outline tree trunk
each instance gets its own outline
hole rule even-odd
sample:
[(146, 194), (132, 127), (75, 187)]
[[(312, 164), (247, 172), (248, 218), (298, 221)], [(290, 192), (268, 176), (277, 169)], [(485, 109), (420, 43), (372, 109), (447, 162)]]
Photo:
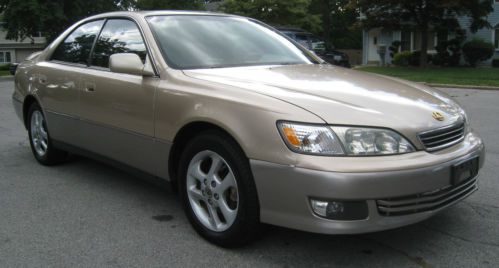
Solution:
[(420, 61), (420, 66), (421, 68), (425, 68), (427, 66), (428, 52), (428, 45), (429, 33), (427, 28), (423, 28), (422, 30), (421, 28), (421, 42)]
[(323, 32), (323, 37), (325, 42), (329, 44), (331, 40), (331, 12), (332, 12), (329, 0), (322, 0), (322, 12)]

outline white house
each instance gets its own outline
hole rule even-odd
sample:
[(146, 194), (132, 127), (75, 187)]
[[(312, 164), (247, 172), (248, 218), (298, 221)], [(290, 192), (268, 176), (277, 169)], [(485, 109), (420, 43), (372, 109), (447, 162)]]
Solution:
[[(363, 64), (378, 64), (382, 61), (377, 50), (379, 45), (384, 45), (388, 48), (392, 43), (394, 41), (401, 41), (401, 51), (415, 51), (420, 50), (420, 45), (421, 35), (419, 32), (401, 31), (396, 31), (379, 28), (363, 31)], [(487, 28), (481, 29), (475, 33), (473, 33), (468, 30), (466, 35), (468, 40), (475, 38), (480, 38), (495, 45), (496, 51), (493, 58), (499, 58), (499, 0), (492, 0), (494, 3), (494, 11), (488, 15), (488, 20), (492, 27), (491, 29)], [(434, 49), (440, 40), (452, 39), (452, 33), (431, 33), (428, 42), (429, 52), (436, 52)], [(470, 19), (467, 17), (460, 17), (459, 21), (463, 29), (469, 29)], [(388, 51), (385, 55), (385, 63), (391, 63), (391, 58)], [(489, 61), (484, 63), (490, 65), (491, 61), (490, 59)]]
[(44, 49), (46, 41), (44, 37), (43, 38), (39, 32), (34, 36), (30, 38), (26, 38), (23, 40), (10, 40), (6, 38), (7, 31), (0, 25), (0, 65), (22, 61), (27, 57), (34, 52)]

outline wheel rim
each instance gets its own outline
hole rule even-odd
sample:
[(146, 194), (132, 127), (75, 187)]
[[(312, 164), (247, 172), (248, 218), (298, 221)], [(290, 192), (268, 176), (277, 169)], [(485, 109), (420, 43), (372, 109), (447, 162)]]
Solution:
[(236, 179), (233, 172), (228, 164), (221, 156), (214, 152), (206, 150), (196, 154), (190, 162), (188, 167), (186, 187), (189, 201), (195, 215), (200, 222), (207, 228), (216, 232), (221, 232), (227, 230), (234, 222), (237, 216), (239, 204), (239, 197)]
[(46, 154), (48, 146), (48, 135), (45, 126), (44, 118), (42, 114), (38, 109), (32, 113), (30, 125), (31, 136), (31, 140), (34, 147), (35, 151), (39, 156), (43, 156)]

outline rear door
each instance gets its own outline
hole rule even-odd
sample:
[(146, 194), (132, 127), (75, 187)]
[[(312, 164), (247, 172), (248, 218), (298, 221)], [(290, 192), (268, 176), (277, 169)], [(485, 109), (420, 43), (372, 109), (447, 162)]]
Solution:
[(82, 77), (82, 86), (80, 100), (81, 131), (83, 136), (83, 146), (88, 150), (148, 172), (154, 175), (156, 167), (151, 159), (155, 158), (154, 129), (154, 102), (156, 86), (159, 82), (159, 78), (125, 74), (111, 72), (109, 68), (109, 59), (111, 55), (118, 53), (136, 53), (145, 64), (150, 64), (146, 47), (139, 28), (134, 21), (124, 18), (111, 18), (106, 21), (96, 42), (91, 56), (90, 67)]
[(79, 142), (78, 136), (79, 90), (81, 86), (81, 74), (86, 71), (92, 46), (105, 20), (97, 20), (82, 24), (70, 33), (59, 45), (51, 56), (49, 61), (39, 62), (36, 67), (33, 85), (37, 90), (37, 96), (41, 101), (47, 120), (47, 126), (52, 139), (61, 142), (77, 145)]

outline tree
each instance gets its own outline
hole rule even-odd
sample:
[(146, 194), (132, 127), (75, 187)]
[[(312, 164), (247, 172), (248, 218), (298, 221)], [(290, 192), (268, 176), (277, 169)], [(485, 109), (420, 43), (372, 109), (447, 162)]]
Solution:
[(205, 1), (201, 0), (137, 0), (135, 7), (140, 10), (159, 10), (163, 9), (180, 10), (200, 10), (204, 9), (204, 5)]
[(77, 21), (89, 16), (109, 11), (126, 10), (132, 6), (134, 0), (94, 0), (91, 4), (86, 0), (0, 0), (0, 13), (3, 13), (3, 18), (7, 32), (7, 38), (16, 40), (30, 38), (35, 33), (40, 31), (46, 37), (48, 42), (54, 39), (67, 28)]
[(421, 33), (421, 45), (420, 66), (425, 66), (428, 58), (428, 45), (429, 33), (441, 30), (455, 30), (461, 28), (457, 18), (461, 16), (468, 16), (470, 19), (470, 31), (475, 32), (479, 29), (490, 26), (485, 17), (493, 10), (492, 1), (472, 0), (351, 0), (351, 6), (355, 8), (359, 8), (365, 16), (362, 21), (363, 26), (367, 28), (383, 27), (390, 29), (407, 29), (417, 31)]
[(246, 16), (257, 19), (274, 26), (293, 26), (302, 28), (311, 31), (315, 33), (321, 31), (321, 25), (320, 16), (309, 12), (309, 8), (311, 0), (289, 0), (285, 1), (279, 0), (255, 0), (251, 1), (243, 0), (225, 0), (220, 7), (221, 11), (232, 14), (236, 14)]
[(104, 12), (139, 9), (143, 10), (162, 9), (202, 9), (204, 1), (200, 0), (94, 0), (90, 1), (86, 0), (0, 0), (0, 13), (3, 13), (3, 19), (7, 33), (7, 38), (18, 40), (29, 38), (36, 32), (42, 32), (42, 35), (46, 37), (48, 42), (52, 41), (66, 29), (76, 22), (86, 17)]
[(358, 9), (350, 8), (350, 0), (312, 0), (310, 10), (312, 13), (321, 15), (322, 25), (322, 33), (323, 39), (337, 47), (346, 48), (361, 48), (362, 44), (362, 29), (357, 24), (359, 14)]

